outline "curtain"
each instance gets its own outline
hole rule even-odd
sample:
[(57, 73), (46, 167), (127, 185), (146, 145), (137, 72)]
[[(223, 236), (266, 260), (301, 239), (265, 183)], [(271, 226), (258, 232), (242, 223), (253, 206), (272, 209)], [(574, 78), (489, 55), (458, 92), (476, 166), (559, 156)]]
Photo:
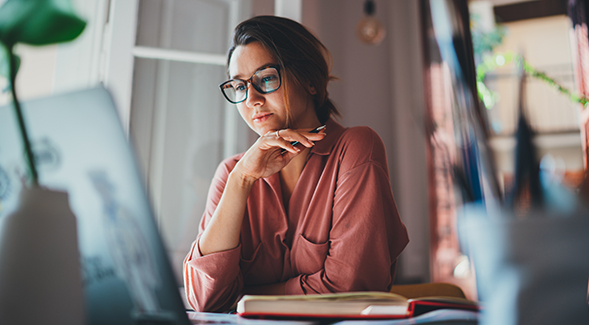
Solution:
[[(569, 0), (568, 5), (568, 13), (572, 23), (573, 29), (572, 43), (573, 50), (575, 79), (580, 95), (587, 97), (589, 94), (589, 37), (587, 23), (587, 11), (588, 7), (587, 0)], [(589, 127), (589, 110), (581, 108), (579, 116), (580, 118), (580, 128), (582, 140), (584, 166), (587, 170), (588, 159)]]
[(461, 204), (474, 201), (484, 204), (500, 200), (499, 189), (494, 172), (493, 160), (487, 143), (488, 133), (486, 117), (478, 100), (476, 85), (476, 71), (471, 37), (470, 33), (468, 5), (466, 0), (421, 0), (421, 16), (423, 31), (426, 110), (426, 130), (428, 166), (430, 241), (430, 261), (432, 282), (449, 282), (460, 286), (469, 298), (476, 299), (476, 286), (473, 271), (467, 256), (461, 252), (456, 229), (457, 209)]

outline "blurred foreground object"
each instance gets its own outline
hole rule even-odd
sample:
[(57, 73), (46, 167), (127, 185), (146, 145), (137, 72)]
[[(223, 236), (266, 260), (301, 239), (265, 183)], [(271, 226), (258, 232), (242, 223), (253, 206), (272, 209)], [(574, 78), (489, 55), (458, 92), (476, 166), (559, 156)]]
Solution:
[(425, 83), (427, 106), (425, 125), (428, 154), (428, 174), (430, 222), (430, 248), (431, 282), (448, 282), (460, 286), (470, 299), (477, 299), (476, 286), (473, 272), (468, 259), (460, 250), (456, 228), (456, 209), (465, 202), (482, 202), (492, 206), (501, 200), (501, 196), (487, 139), (487, 130), (485, 116), (479, 104), (476, 89), (476, 77), (472, 44), (469, 27), (468, 5), (466, 0), (421, 0), (425, 61)]
[(25, 188), (21, 191), (17, 210), (0, 220), (0, 324), (69, 324), (76, 325), (84, 323), (82, 280), (79, 257), (76, 218), (70, 208), (68, 194), (64, 192), (46, 190), (38, 187)]
[[(513, 188), (506, 195), (505, 204), (491, 207), (478, 203), (468, 204), (463, 207), (458, 222), (459, 234), (463, 248), (473, 259), (479, 295), (484, 308), (481, 321), (482, 325), (502, 324), (507, 325), (589, 324), (589, 309), (587, 305), (587, 280), (589, 272), (589, 211), (580, 205), (571, 193), (564, 192), (559, 181), (551, 181), (541, 169), (534, 140), (534, 132), (527, 121), (524, 98), (526, 79), (523, 56), (519, 55), (519, 121), (516, 135), (515, 170)], [(562, 201), (569, 202), (572, 206), (563, 206)]]
[(19, 43), (34, 45), (45, 45), (74, 40), (84, 30), (86, 23), (75, 15), (70, 0), (7, 0), (0, 8), (0, 42), (5, 48), (0, 50), (0, 71), (8, 71), (16, 118), (23, 144), (31, 184), (29, 188), (23, 188), (17, 209), (0, 220), (0, 324), (83, 324), (84, 318), (81, 270), (77, 234), (77, 221), (69, 206), (68, 193), (48, 190), (39, 187), (37, 166), (15, 86), (19, 61), (14, 52), (14, 46)]
[(31, 45), (46, 45), (70, 41), (78, 37), (87, 24), (73, 12), (73, 7), (69, 0), (8, 0), (0, 8), (0, 42), (5, 48), (6, 52), (0, 50), (0, 71), (8, 71), (8, 75), (16, 113), (26, 153), (29, 171), (34, 185), (38, 185), (38, 175), (34, 161), (27, 130), (18, 98), (15, 83), (17, 73), (20, 60), (14, 53), (14, 46), (19, 43)]
[(499, 324), (504, 325), (516, 325), (589, 324), (589, 309), (587, 305), (587, 275), (589, 271), (589, 215), (587, 210), (578, 210), (574, 213), (564, 214), (547, 213), (541, 210), (533, 210), (524, 218), (516, 218), (512, 211), (502, 209), (490, 212), (478, 205), (464, 207), (458, 224), (461, 243), (472, 256), (475, 268), (479, 293), (483, 308), (481, 325)]

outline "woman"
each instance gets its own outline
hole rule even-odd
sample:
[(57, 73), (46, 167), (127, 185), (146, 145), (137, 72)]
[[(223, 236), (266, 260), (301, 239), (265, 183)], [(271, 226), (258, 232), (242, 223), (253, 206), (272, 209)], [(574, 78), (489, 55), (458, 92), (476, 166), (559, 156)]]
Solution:
[[(270, 16), (260, 16), (244, 21), (236, 28), (232, 46), (228, 54), (229, 80), (220, 86), (225, 98), (235, 104), (245, 122), (260, 136), (246, 152), (227, 159), (221, 163), (212, 182), (198, 236), (184, 262), (184, 278), (188, 301), (198, 311), (227, 311), (242, 294), (306, 294), (371, 290), (388, 291), (393, 282), (397, 258), (408, 242), (407, 232), (399, 217), (391, 190), (384, 146), (376, 133), (367, 127), (344, 128), (330, 118), (337, 110), (328, 97), (327, 84), (330, 79), (327, 48), (301, 25), (289, 19)], [(318, 133), (308, 132), (322, 125), (327, 126)]]

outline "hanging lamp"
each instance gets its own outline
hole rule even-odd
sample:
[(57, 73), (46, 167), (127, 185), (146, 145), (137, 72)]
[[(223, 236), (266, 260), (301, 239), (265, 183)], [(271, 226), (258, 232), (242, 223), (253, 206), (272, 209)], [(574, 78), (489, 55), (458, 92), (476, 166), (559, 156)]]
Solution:
[(356, 30), (358, 38), (365, 44), (373, 45), (377, 45), (381, 43), (385, 36), (386, 32), (384, 28), (380, 22), (375, 16), (375, 4), (373, 0), (366, 0), (364, 4), (364, 12), (365, 16), (358, 22)]

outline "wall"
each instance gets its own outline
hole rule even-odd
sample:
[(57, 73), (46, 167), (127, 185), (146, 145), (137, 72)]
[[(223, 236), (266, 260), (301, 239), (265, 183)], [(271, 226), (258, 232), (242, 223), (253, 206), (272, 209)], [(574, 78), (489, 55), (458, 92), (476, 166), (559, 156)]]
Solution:
[[(21, 59), (21, 65), (17, 76), (16, 85), (17, 92), (20, 100), (25, 100), (50, 95), (53, 90), (53, 74), (54, 76), (57, 49), (56, 45), (40, 47), (36, 47), (23, 45), (16, 45), (15, 52)], [(0, 75), (0, 105), (8, 104), (12, 101), (8, 91), (8, 80)]]
[(393, 190), (400, 214), (409, 232), (411, 242), (402, 255), (396, 279), (403, 282), (420, 282), (429, 280), (427, 209), (427, 185), (425, 159), (425, 144), (422, 115), (425, 103), (423, 97), (421, 59), (421, 39), (419, 27), (419, 10), (417, 1), (376, 1), (376, 15), (387, 29), (387, 36), (379, 46), (364, 45), (356, 37), (356, 24), (363, 16), (364, 0), (325, 0), (321, 1), (303, 0), (303, 24), (317, 34), (331, 52), (333, 59), (332, 74), (340, 79), (330, 84), (330, 96), (342, 114), (339, 122), (345, 126), (368, 125), (380, 135), (386, 147)]

